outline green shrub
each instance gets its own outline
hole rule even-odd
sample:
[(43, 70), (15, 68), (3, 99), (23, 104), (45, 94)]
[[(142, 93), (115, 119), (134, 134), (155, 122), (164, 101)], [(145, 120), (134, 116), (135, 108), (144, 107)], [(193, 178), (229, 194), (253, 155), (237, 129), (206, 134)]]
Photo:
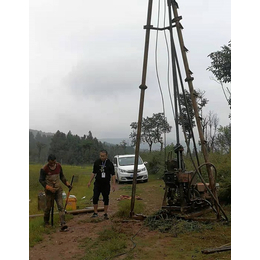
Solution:
[(231, 202), (231, 153), (226, 154), (212, 153), (214, 154), (210, 154), (210, 159), (212, 163), (216, 166), (217, 172), (217, 181), (219, 184), (219, 191), (218, 193), (219, 201), (223, 203), (230, 204)]

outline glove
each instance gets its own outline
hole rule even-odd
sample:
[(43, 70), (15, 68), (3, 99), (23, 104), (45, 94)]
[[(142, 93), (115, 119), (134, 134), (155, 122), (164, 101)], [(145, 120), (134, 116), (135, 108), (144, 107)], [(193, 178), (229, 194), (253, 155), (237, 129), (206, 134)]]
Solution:
[(56, 191), (56, 189), (48, 185), (46, 185), (45, 189), (51, 191), (53, 193), (57, 192)]

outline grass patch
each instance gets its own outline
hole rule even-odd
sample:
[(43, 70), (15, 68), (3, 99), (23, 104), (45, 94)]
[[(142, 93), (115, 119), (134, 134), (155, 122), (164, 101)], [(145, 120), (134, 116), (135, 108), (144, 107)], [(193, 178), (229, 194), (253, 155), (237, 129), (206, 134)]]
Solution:
[[(37, 219), (30, 219), (29, 222), (29, 246), (31, 247), (35, 245), (37, 243), (43, 240), (43, 234), (46, 233), (47, 230), (44, 229), (43, 224), (43, 220), (39, 218), (35, 218)], [(49, 230), (48, 231), (49, 233)]]
[(98, 233), (99, 235), (98, 239), (93, 240), (90, 238), (86, 238), (83, 242), (82, 246), (84, 246), (86, 251), (86, 255), (82, 258), (80, 259), (85, 260), (85, 259), (92, 260), (100, 260), (109, 259), (114, 256), (123, 253), (124, 251), (127, 247), (127, 243), (128, 237), (123, 233), (118, 232), (118, 231), (115, 226), (110, 226), (112, 227), (106, 227), (105, 229)]
[[(41, 242), (43, 239), (44, 234), (51, 234), (51, 233), (56, 231), (59, 227), (60, 221), (59, 216), (60, 215), (56, 214), (54, 216), (54, 223), (53, 228), (50, 224), (50, 226), (45, 228), (44, 225), (43, 217), (38, 217), (30, 219), (29, 220), (29, 246), (31, 247), (33, 246), (39, 242)], [(71, 215), (66, 215), (66, 222), (74, 217)]]
[[(38, 243), (38, 242), (42, 241), (44, 233), (45, 234), (49, 234), (55, 230), (56, 229), (56, 225), (55, 225), (52, 227), (44, 228), (44, 225), (43, 218), (37, 217), (38, 218), (30, 219), (29, 220), (29, 246), (31, 247)], [(57, 216), (54, 216), (55, 223), (57, 220)]]
[[(118, 210), (113, 216), (113, 217), (124, 218), (129, 218), (130, 210), (131, 200), (122, 200), (118, 202)], [(143, 213), (145, 206), (143, 202), (144, 201), (136, 200), (134, 210), (135, 214), (138, 214)]]

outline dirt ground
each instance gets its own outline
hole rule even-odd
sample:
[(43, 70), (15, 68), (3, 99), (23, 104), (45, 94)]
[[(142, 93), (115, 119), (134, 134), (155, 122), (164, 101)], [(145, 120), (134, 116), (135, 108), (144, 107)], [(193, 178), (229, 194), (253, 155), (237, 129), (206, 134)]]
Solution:
[[(84, 255), (86, 258), (86, 252), (84, 246), (82, 246), (82, 241), (86, 238), (92, 238), (93, 240), (98, 237), (98, 233), (104, 229), (104, 227), (115, 225), (119, 226), (126, 233), (134, 235), (142, 228), (142, 232), (136, 236), (137, 241), (156, 239), (154, 245), (154, 249), (157, 248), (156, 252), (152, 258), (142, 258), (145, 259), (176, 259), (165, 254), (161, 248), (165, 247), (169, 240), (168, 236), (157, 231), (150, 231), (147, 226), (145, 228), (142, 221), (130, 222), (121, 222), (115, 223), (115, 219), (103, 220), (103, 212), (99, 212), (99, 217), (103, 221), (91, 221), (91, 213), (75, 215), (71, 220), (67, 221), (69, 228), (67, 232), (60, 232), (59, 229), (49, 234), (45, 234), (42, 241), (29, 249), (29, 260), (49, 260), (54, 259), (58, 260), (81, 259)], [(147, 196), (147, 194), (152, 194), (153, 189), (156, 189), (158, 195), (159, 185), (155, 187), (147, 185), (145, 190), (145, 194), (140, 194), (148, 199), (143, 202), (147, 205), (148, 211), (153, 209), (155, 211), (160, 209), (162, 201), (162, 197), (157, 195), (155, 200), (152, 195)], [(108, 212), (108, 216), (112, 216), (117, 211), (118, 199), (123, 192), (119, 189), (117, 184), (117, 189), (115, 192), (111, 192), (110, 197), (110, 204)], [(213, 256), (206, 258), (192, 257), (188, 259), (230, 259), (230, 254), (224, 254), (225, 258), (216, 258)], [(149, 250), (149, 248), (138, 248), (138, 247), (133, 250), (133, 259), (138, 259), (138, 251), (143, 250)], [(205, 241), (207, 234), (203, 235), (198, 235), (198, 239)], [(124, 257), (119, 257), (115, 259), (124, 259)], [(129, 245), (130, 249), (132, 246), (131, 241)], [(103, 206), (102, 201), (99, 206)], [(229, 241), (228, 238), (225, 240)]]
[[(99, 219), (102, 221), (91, 221), (91, 217), (93, 213), (86, 213), (73, 216), (73, 219), (67, 221), (68, 231), (64, 232), (60, 232), (58, 229), (50, 234), (45, 234), (43, 240), (38, 244), (32, 247), (29, 252), (30, 254), (29, 260), (49, 260), (54, 259), (58, 260), (79, 259), (83, 257), (86, 253), (84, 247), (80, 247), (81, 241), (86, 237), (95, 239), (100, 231), (106, 226), (107, 227), (113, 225), (113, 221), (111, 219), (107, 220), (103, 220), (103, 214), (104, 214), (101, 210), (99, 213)], [(118, 200), (122, 192), (118, 190), (120, 187), (124, 187), (124, 185), (119, 185), (117, 184), (115, 193), (111, 192), (110, 197), (110, 203), (108, 211), (109, 216), (113, 215), (117, 210)], [(139, 229), (142, 223), (132, 223), (124, 223), (122, 228), (128, 229), (130, 228), (134, 235)], [(99, 206), (102, 207), (103, 205), (102, 201), (99, 201)], [(154, 207), (151, 204), (150, 207)]]
[[(84, 247), (80, 247), (81, 241), (86, 237), (95, 239), (98, 235), (98, 232), (102, 230), (106, 225), (106, 227), (113, 224), (111, 219), (107, 220), (103, 220), (103, 212), (100, 210), (98, 218), (103, 221), (95, 221), (91, 222), (91, 217), (93, 213), (87, 213), (76, 215), (74, 215), (72, 219), (67, 222), (68, 226), (68, 231), (64, 232), (60, 232), (58, 228), (54, 233), (44, 235), (43, 241), (36, 245), (30, 248), (30, 260), (46, 260), (57, 259), (55, 260), (79, 259), (85, 255), (85, 251)], [(110, 203), (108, 211), (109, 216), (114, 213), (117, 209), (118, 200), (117, 196), (118, 192), (110, 194)], [(98, 206), (103, 206), (101, 200)], [(130, 224), (126, 224), (126, 226)], [(117, 188), (118, 191), (118, 185)]]

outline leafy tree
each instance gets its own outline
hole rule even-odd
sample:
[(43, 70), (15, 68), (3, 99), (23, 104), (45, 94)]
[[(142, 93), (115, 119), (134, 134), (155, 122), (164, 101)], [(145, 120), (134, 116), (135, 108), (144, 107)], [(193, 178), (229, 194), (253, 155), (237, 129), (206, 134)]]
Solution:
[(91, 131), (89, 131), (87, 138), (87, 140), (93, 140), (93, 136)]
[(43, 144), (45, 143), (37, 142), (36, 145), (38, 149), (38, 161), (40, 162), (41, 153), (42, 149), (47, 145)]
[(216, 78), (216, 82), (220, 84), (222, 88), (223, 93), (231, 109), (231, 92), (227, 86), (225, 89), (223, 83), (230, 83), (231, 81), (231, 40), (227, 46), (226, 45), (222, 46), (222, 50), (214, 52), (213, 52), (207, 56), (211, 58), (211, 66), (208, 67), (207, 70), (211, 71), (215, 77)]
[(44, 163), (46, 160), (48, 152), (51, 136), (45, 136), (47, 135), (40, 133), (42, 132), (37, 132), (35, 138), (32, 137), (34, 137), (33, 134), (30, 134), (30, 136), (31, 140), (34, 145), (34, 147), (31, 151), (31, 155), (33, 152), (33, 158), (31, 157), (30, 159), (39, 163)]
[(33, 134), (30, 130), (29, 132), (29, 160), (31, 161), (35, 161), (35, 157), (37, 156), (37, 148), (35, 139)]
[(231, 149), (231, 124), (227, 125), (229, 126), (220, 126), (218, 129), (218, 134), (216, 138), (216, 143), (215, 145), (218, 150), (219, 151), (223, 153), (229, 153)]
[(138, 124), (137, 122), (133, 122), (130, 124), (132, 131), (129, 136), (129, 138), (131, 139), (131, 143), (133, 147), (134, 146), (136, 145), (137, 131)]
[(125, 140), (122, 140), (119, 145), (123, 150), (125, 154), (126, 152), (126, 150), (127, 144)]
[(58, 130), (54, 135), (52, 138), (51, 142), (50, 147), (49, 153), (52, 153), (56, 155), (58, 161), (63, 162), (67, 162), (67, 153), (68, 149), (67, 144), (67, 136), (63, 133)]
[[(141, 141), (148, 144), (150, 153), (152, 149), (152, 145), (159, 142), (161, 145), (161, 151), (163, 147), (163, 141), (162, 134), (164, 133), (168, 133), (171, 131), (171, 127), (168, 123), (163, 113), (157, 113), (150, 117), (143, 118), (141, 128)], [(132, 122), (130, 125), (132, 129), (132, 131), (129, 136), (132, 142), (132, 146), (136, 144), (137, 126), (138, 126), (137, 122)]]
[[(188, 143), (190, 139), (192, 136), (192, 130), (195, 126), (195, 116), (193, 110), (192, 102), (190, 94), (186, 89), (185, 92), (185, 97), (184, 94), (180, 94), (180, 100), (181, 112), (179, 116), (179, 123), (183, 128), (186, 134), (188, 141), (187, 139)], [(210, 101), (208, 99), (204, 97), (205, 95), (205, 91), (202, 91), (198, 89), (199, 90), (194, 90), (194, 94), (196, 97), (199, 111), (201, 119), (203, 119), (202, 111), (203, 107)], [(190, 124), (189, 118), (190, 118), (191, 122)], [(189, 113), (189, 117), (188, 116)]]
[(84, 162), (84, 155), (82, 151), (81, 142), (81, 138), (77, 135), (73, 135), (70, 130), (67, 135), (66, 145), (67, 149), (66, 161), (63, 161), (69, 164), (80, 164)]
[(152, 146), (155, 141), (155, 138), (153, 126), (151, 118), (147, 117), (148, 118), (143, 118), (142, 125), (142, 132), (141, 137), (144, 143), (145, 142), (149, 145), (149, 149), (151, 153)]
[(154, 117), (150, 118), (152, 125), (154, 129), (154, 141), (155, 143), (159, 142), (161, 146), (161, 152), (163, 148), (163, 141), (162, 134), (171, 132), (171, 128), (172, 128), (168, 123), (163, 113), (156, 113), (158, 114), (153, 114), (153, 116)]
[[(191, 130), (195, 125), (193, 108), (191, 99), (190, 94), (186, 89), (185, 92), (185, 97), (184, 94), (180, 94), (180, 103), (181, 109), (179, 117), (179, 124), (183, 127), (185, 132), (190, 136)], [(189, 119), (190, 116), (191, 124), (190, 123)], [(185, 103), (185, 99), (186, 97), (186, 101)], [(186, 103), (187, 101), (187, 105), (186, 107)], [(189, 116), (188, 118), (188, 113), (189, 115)]]
[(222, 50), (220, 51), (213, 52), (208, 55), (211, 59), (211, 66), (208, 67), (207, 70), (211, 71), (214, 75), (218, 81), (225, 83), (231, 82), (231, 40), (227, 46), (226, 45), (222, 46)]

